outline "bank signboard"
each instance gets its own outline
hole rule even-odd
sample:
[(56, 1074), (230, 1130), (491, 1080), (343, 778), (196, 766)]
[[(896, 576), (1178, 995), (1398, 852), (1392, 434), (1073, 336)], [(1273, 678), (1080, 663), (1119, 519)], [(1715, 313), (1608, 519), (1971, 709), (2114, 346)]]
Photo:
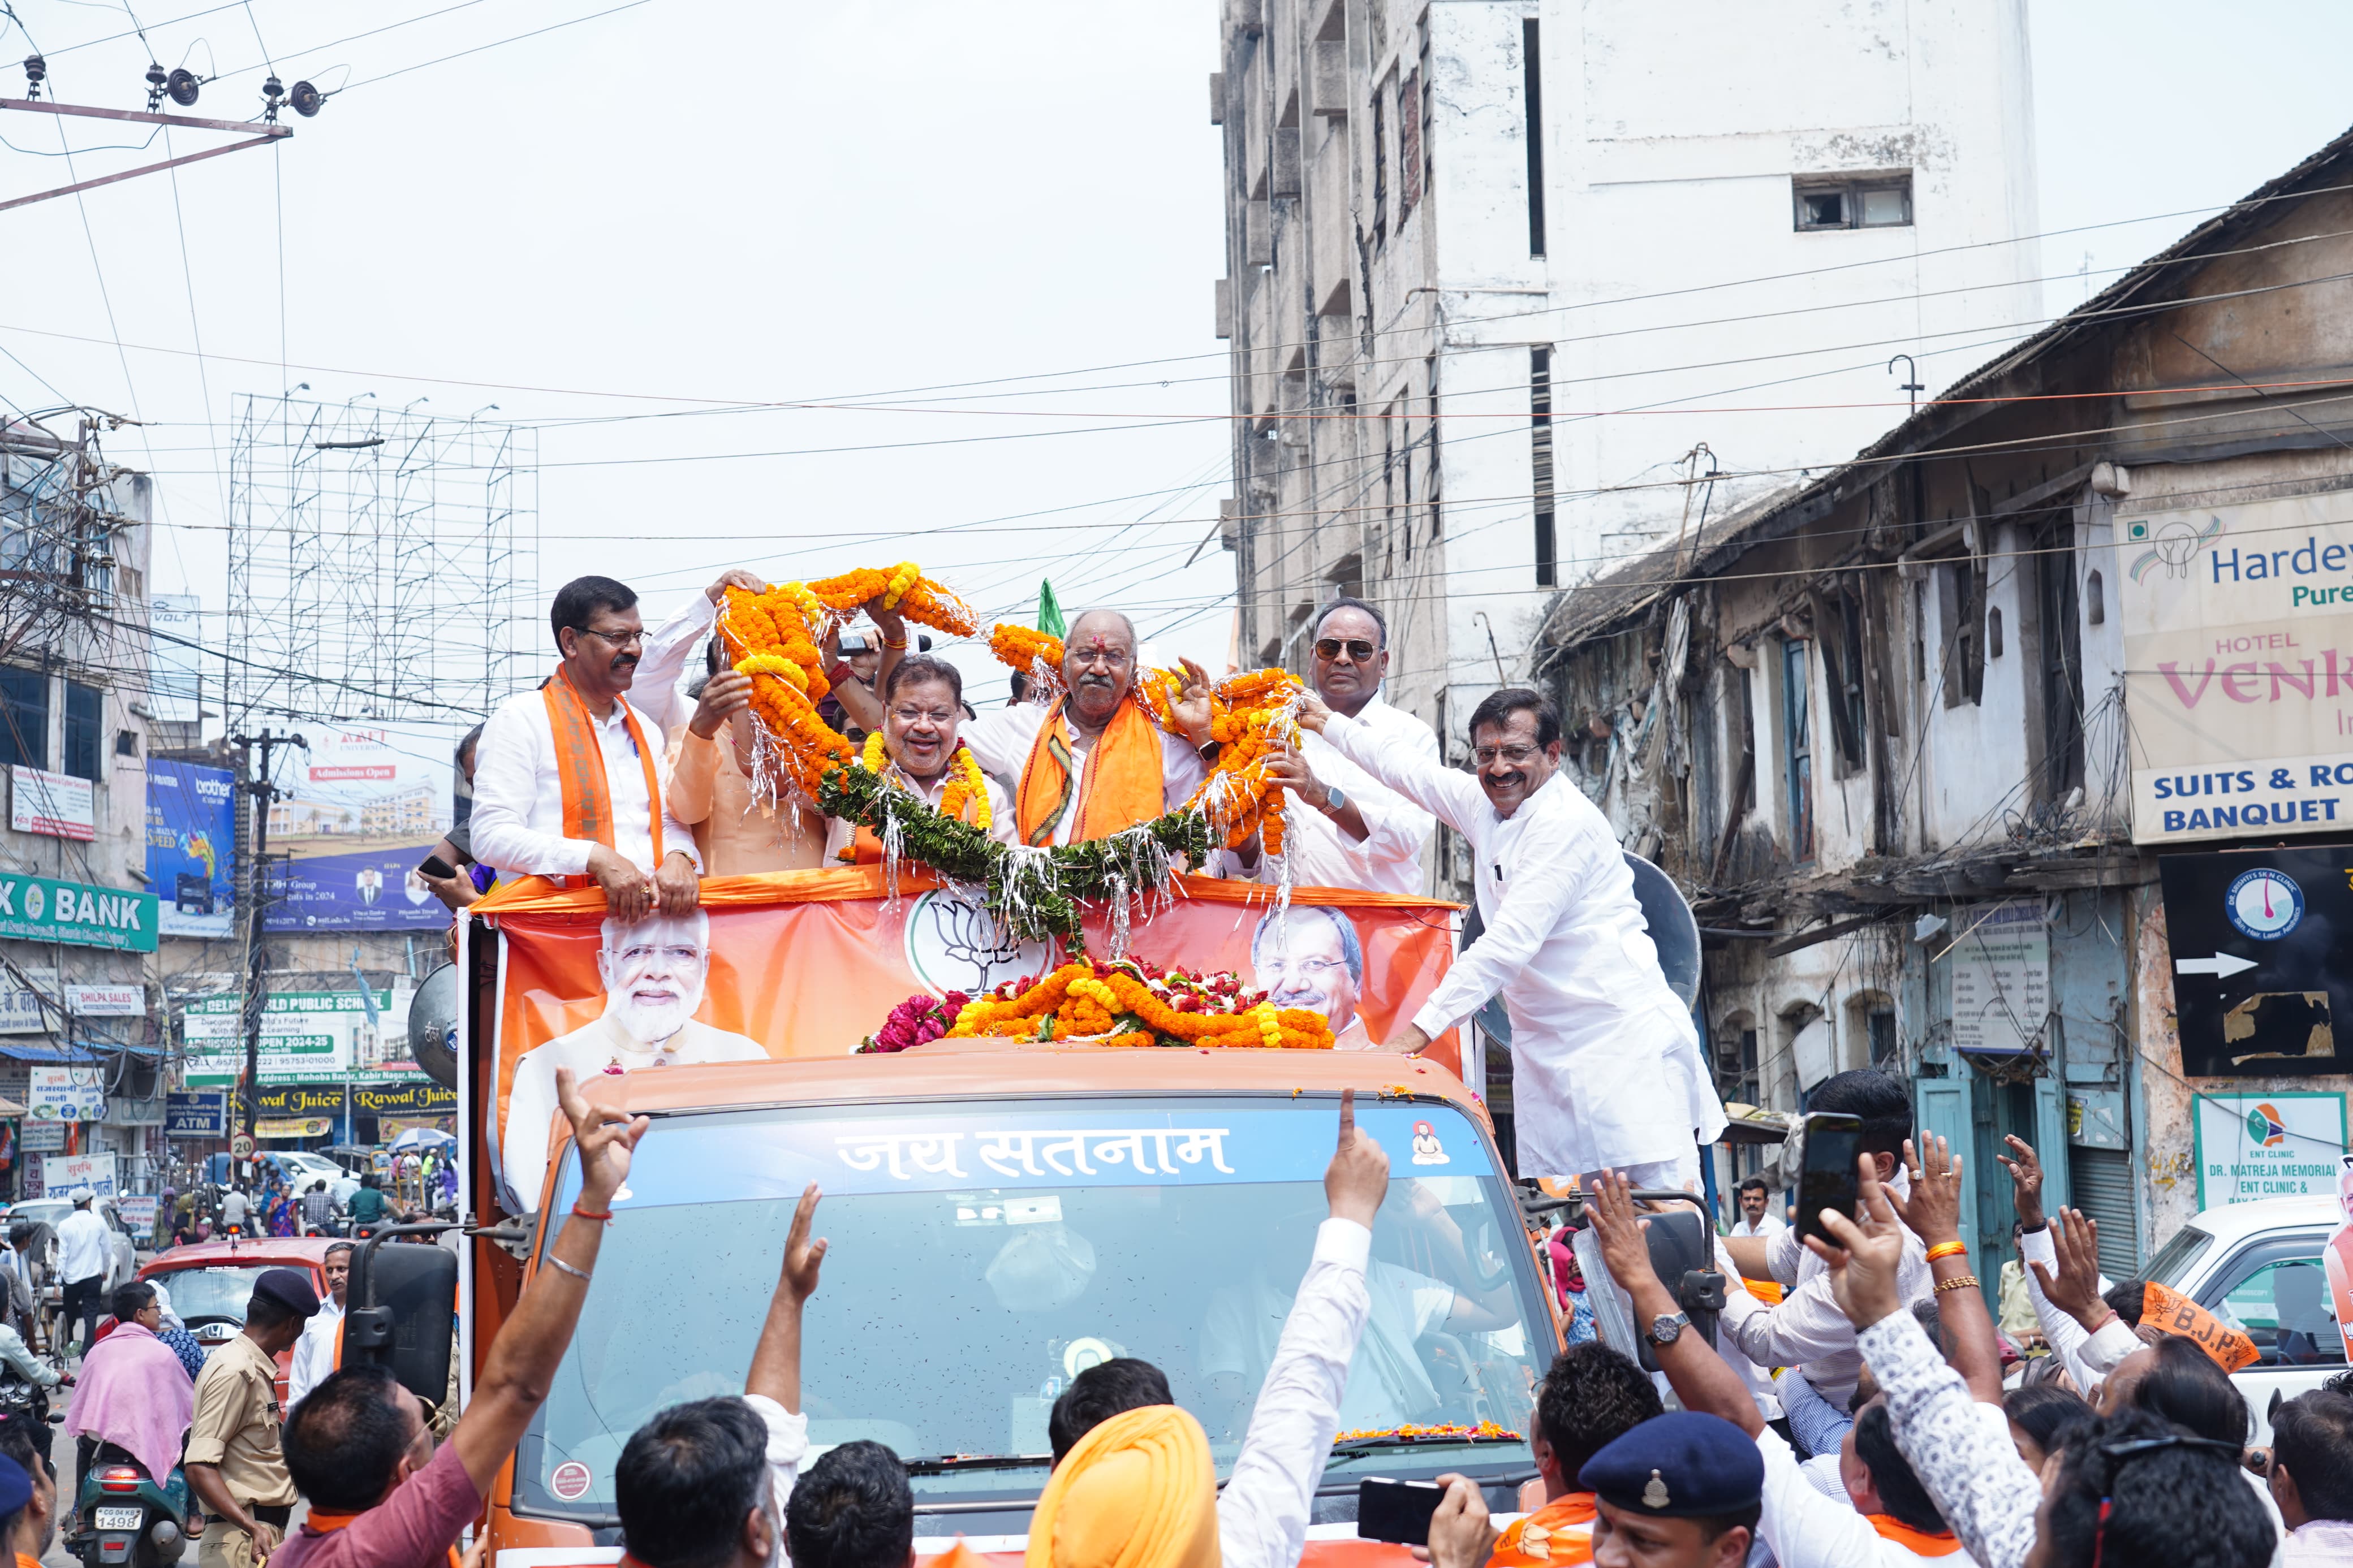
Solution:
[(2132, 726), (2133, 837), (2157, 844), (2331, 830), (2353, 825), (2353, 490), (2123, 515), (2116, 517), (2116, 593), (2121, 620)]
[(0, 872), (0, 937), (148, 952), (157, 949), (158, 921), (156, 895), (9, 872)]

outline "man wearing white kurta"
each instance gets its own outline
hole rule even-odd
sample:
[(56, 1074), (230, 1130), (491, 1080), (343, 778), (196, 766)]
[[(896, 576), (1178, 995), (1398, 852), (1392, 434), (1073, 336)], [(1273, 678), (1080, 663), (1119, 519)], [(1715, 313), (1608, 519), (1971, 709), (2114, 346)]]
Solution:
[[(1426, 892), (1423, 853), (1434, 832), (1433, 816), (1349, 759), (1323, 736), (1308, 731), (1295, 752), (1270, 762), (1267, 776), (1286, 785), (1285, 854), (1294, 886), (1339, 888), (1407, 896)], [(1315, 624), (1309, 667), (1309, 683), (1324, 704), (1392, 740), (1401, 748), (1434, 766), (1440, 758), (1436, 735), (1419, 718), (1387, 703), (1380, 693), (1389, 662), (1385, 620), (1372, 605), (1344, 596), (1325, 605)], [(1251, 850), (1252, 858), (1238, 861), (1245, 874), (1271, 884), (1282, 868)]]
[[(674, 717), (674, 684), (685, 655), (705, 631), (726, 585), (762, 586), (750, 574), (732, 571), (696, 599), (701, 607), (675, 616), (650, 637), (645, 633), (633, 591), (607, 578), (580, 578), (558, 592), (550, 616), (563, 667), (557, 679), (570, 681), (593, 725), (610, 818), (609, 842), (565, 837), (564, 767), (546, 694), (537, 689), (511, 697), (491, 715), (477, 745), (471, 829), (475, 858), (503, 876), (590, 877), (605, 889), (616, 914), (638, 919), (657, 904), (671, 913), (693, 907), (700, 862), (691, 829), (671, 816), (659, 796), (667, 790), (664, 723)], [(634, 704), (627, 694), (642, 674), (646, 679), (645, 700)], [(654, 824), (659, 811), (661, 855), (656, 856)]]
[[(1039, 846), (1063, 847), (1093, 836), (1083, 831), (1086, 800), (1093, 786), (1088, 763), (1124, 704), (1134, 701), (1133, 685), (1137, 670), (1137, 640), (1131, 620), (1117, 611), (1094, 610), (1082, 613), (1069, 625), (1060, 674), (1068, 695), (1060, 706), (1029, 702), (990, 710), (963, 723), (959, 736), (986, 772), (1005, 781), (1019, 811), (1019, 798), (1041, 729), (1057, 713), (1064, 725), (1072, 788), (1060, 816), (1039, 827)], [(1190, 739), (1151, 726), (1160, 756), (1163, 787), (1160, 812), (1175, 810), (1187, 800), (1206, 777), (1209, 719), (1208, 681), (1198, 667), (1185, 660), (1187, 682), (1172, 705), (1178, 721), (1190, 731)]]
[(1421, 1010), (1386, 1041), (1386, 1048), (1414, 1053), (1500, 993), (1512, 1023), (1519, 1167), (1523, 1175), (1576, 1176), (1611, 1167), (1645, 1187), (1680, 1187), (1698, 1178), (1697, 1147), (1719, 1137), (1725, 1123), (1688, 1012), (1667, 986), (1621, 851), (1599, 812), (1571, 782), (1556, 776), (1561, 740), (1550, 701), (1528, 689), (1503, 689), (1481, 702), (1469, 721), (1476, 779), (1424, 756), (1396, 736), (1306, 699), (1299, 720), (1350, 760), (1461, 833), (1472, 845), (1483, 935), (1461, 956)]

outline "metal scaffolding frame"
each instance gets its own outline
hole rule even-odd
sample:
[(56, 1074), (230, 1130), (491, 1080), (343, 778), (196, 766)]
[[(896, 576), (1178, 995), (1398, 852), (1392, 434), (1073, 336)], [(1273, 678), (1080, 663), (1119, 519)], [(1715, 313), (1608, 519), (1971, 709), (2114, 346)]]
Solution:
[(277, 718), (348, 722), (470, 722), (537, 678), (537, 432), (527, 426), (380, 408), (370, 395), (339, 405), (242, 394), (233, 424), (228, 576), (228, 726), (233, 730)]

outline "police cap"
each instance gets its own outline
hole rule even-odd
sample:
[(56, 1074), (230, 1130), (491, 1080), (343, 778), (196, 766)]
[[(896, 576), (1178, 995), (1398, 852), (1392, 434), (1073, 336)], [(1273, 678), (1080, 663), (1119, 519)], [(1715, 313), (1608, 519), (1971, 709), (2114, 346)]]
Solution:
[(268, 1298), (292, 1311), (306, 1318), (314, 1314), (321, 1309), (319, 1300), (310, 1280), (304, 1273), (288, 1268), (275, 1268), (265, 1270), (256, 1280), (253, 1294)]
[(1631, 1513), (1653, 1517), (1708, 1519), (1736, 1515), (1759, 1504), (1764, 1479), (1764, 1461), (1757, 1444), (1733, 1424), (1713, 1415), (1672, 1411), (1642, 1423), (1600, 1449), (1582, 1467), (1579, 1484), (1613, 1506)]

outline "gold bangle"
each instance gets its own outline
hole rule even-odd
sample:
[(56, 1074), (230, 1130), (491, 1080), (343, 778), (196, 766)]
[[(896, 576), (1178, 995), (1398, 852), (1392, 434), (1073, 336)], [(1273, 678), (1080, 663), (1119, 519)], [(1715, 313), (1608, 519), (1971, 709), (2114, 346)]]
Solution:
[(1965, 1288), (1974, 1289), (1981, 1288), (1981, 1281), (1972, 1274), (1962, 1274), (1936, 1283), (1933, 1289), (1936, 1294)]

